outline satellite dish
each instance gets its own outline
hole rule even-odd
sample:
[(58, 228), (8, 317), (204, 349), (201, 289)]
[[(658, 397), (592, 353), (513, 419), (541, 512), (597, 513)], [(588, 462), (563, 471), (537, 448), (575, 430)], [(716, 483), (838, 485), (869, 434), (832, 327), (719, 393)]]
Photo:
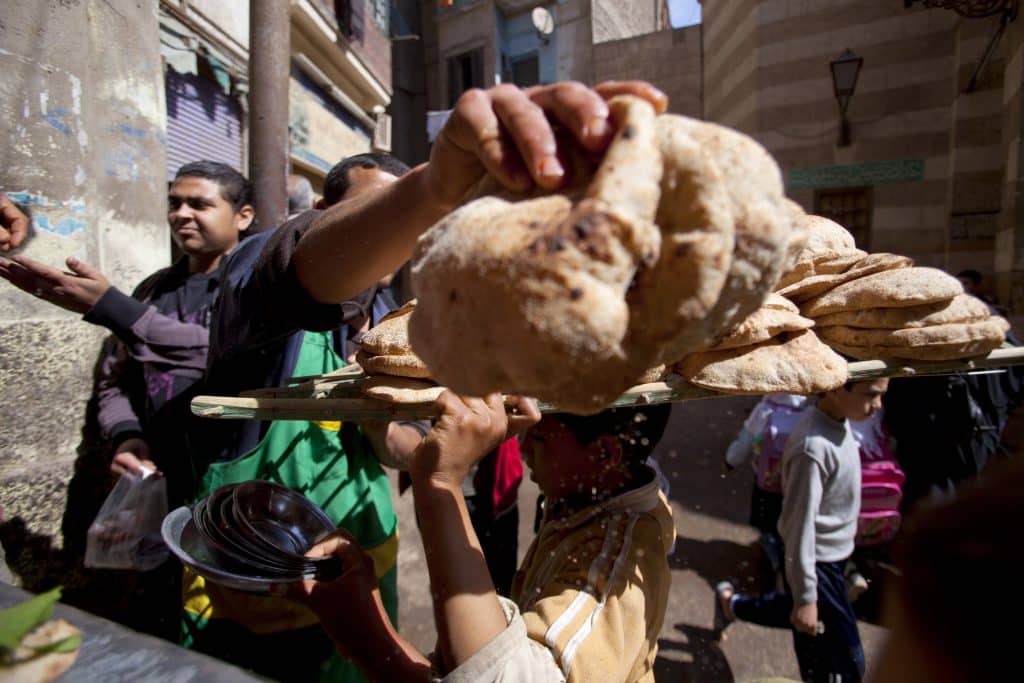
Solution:
[(550, 35), (554, 30), (554, 21), (550, 12), (543, 7), (535, 7), (531, 13), (532, 22), (535, 28), (540, 35), (545, 37)]

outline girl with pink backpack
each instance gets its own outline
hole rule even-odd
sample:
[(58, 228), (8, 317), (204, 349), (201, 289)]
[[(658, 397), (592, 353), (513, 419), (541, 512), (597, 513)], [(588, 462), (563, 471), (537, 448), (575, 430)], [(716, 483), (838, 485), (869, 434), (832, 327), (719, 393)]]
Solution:
[(756, 475), (751, 497), (750, 524), (761, 532), (760, 542), (776, 576), (781, 576), (783, 552), (781, 539), (776, 528), (782, 505), (781, 460), (785, 444), (791, 432), (808, 404), (806, 397), (794, 394), (775, 393), (764, 396), (751, 412), (736, 438), (726, 451), (725, 466), (731, 470), (750, 460)]

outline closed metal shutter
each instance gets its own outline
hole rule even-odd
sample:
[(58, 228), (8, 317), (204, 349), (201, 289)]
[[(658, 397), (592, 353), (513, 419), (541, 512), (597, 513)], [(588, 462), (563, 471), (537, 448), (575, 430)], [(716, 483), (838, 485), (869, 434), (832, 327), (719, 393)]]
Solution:
[(179, 167), (186, 163), (199, 160), (210, 160), (222, 162), (242, 172), (242, 112), (238, 102), (224, 94), (219, 85), (193, 74), (181, 74), (169, 67), (165, 75), (167, 107), (167, 162), (168, 180), (172, 180)]

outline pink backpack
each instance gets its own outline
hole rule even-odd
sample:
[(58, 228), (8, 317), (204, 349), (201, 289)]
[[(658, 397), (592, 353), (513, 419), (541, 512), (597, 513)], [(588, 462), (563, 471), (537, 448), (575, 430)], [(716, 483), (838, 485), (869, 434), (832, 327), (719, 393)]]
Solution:
[(764, 429), (755, 438), (756, 485), (763, 490), (775, 493), (782, 493), (781, 466), (784, 449), (790, 435), (803, 413), (805, 406), (796, 407), (782, 404), (773, 404), (771, 413), (766, 421)]
[(861, 504), (855, 541), (857, 546), (867, 546), (878, 545), (889, 541), (897, 534), (901, 523), (900, 506), (905, 474), (893, 457), (887, 446), (887, 440), (883, 432), (882, 448), (880, 453), (876, 441), (874, 452), (868, 453), (862, 447), (861, 452), (862, 482), (861, 487)]

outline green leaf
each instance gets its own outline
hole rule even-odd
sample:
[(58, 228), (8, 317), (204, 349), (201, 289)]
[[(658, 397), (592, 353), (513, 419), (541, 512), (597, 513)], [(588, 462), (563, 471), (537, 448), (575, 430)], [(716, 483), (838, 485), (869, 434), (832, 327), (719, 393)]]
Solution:
[(38, 655), (53, 653), (62, 653), (76, 651), (80, 645), (81, 639), (80, 634), (74, 634), (63, 639), (38, 647), (29, 647)]
[(0, 611), (0, 648), (12, 650), (18, 647), (22, 637), (52, 616), (54, 604), (61, 598), (61, 588), (57, 587), (45, 593), (40, 594), (17, 605)]

